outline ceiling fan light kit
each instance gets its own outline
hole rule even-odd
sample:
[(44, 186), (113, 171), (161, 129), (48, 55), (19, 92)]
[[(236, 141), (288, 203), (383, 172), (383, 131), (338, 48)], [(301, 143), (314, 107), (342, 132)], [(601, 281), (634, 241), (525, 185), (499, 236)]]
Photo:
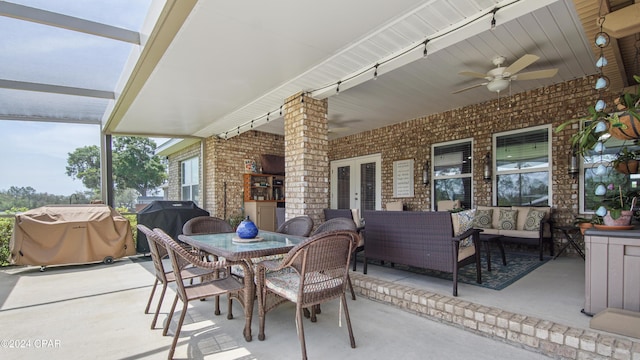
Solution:
[(557, 74), (558, 69), (549, 69), (533, 71), (521, 73), (520, 72), (538, 60), (538, 56), (530, 54), (525, 54), (510, 65), (505, 67), (506, 58), (503, 56), (497, 56), (491, 61), (496, 67), (490, 70), (485, 74), (469, 71), (463, 71), (459, 73), (461, 75), (484, 79), (487, 81), (482, 83), (473, 85), (453, 92), (455, 94), (481, 86), (486, 86), (489, 91), (499, 93), (509, 87), (512, 81), (541, 79), (553, 77)]

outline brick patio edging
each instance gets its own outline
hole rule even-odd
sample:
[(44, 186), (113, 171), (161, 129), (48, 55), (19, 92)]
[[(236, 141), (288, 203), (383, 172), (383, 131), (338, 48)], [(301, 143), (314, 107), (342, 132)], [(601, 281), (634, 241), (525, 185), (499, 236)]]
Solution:
[(461, 328), (468, 331), (558, 359), (605, 359), (640, 360), (640, 341), (632, 341), (622, 336), (571, 327), (549, 321), (501, 310), (497, 308), (480, 305), (457, 298), (438, 294), (374, 278), (359, 273), (351, 272), (350, 275), (355, 291), (360, 295), (376, 301), (386, 303), (427, 318)]

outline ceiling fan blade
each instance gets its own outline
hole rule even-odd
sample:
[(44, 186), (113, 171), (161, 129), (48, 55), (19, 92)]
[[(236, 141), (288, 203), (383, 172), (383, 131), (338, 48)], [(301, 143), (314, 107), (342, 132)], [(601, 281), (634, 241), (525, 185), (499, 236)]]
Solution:
[(552, 77), (556, 75), (558, 71), (557, 67), (556, 69), (549, 69), (522, 73), (512, 76), (511, 79), (516, 80), (530, 80), (548, 78)]
[(457, 90), (451, 93), (454, 94), (455, 94), (472, 89), (478, 87), (483, 86), (488, 84), (486, 81), (485, 83), (481, 83), (477, 84), (461, 89)]
[(468, 71), (462, 71), (457, 74), (464, 76), (468, 76), (477, 78), (481, 78), (483, 79), (487, 78), (487, 74), (480, 73), (476, 72)]
[(517, 73), (533, 63), (539, 59), (539, 57), (535, 55), (529, 54), (525, 54), (520, 58), (506, 68), (504, 71), (505, 76), (511, 76)]
[(336, 127), (334, 128), (329, 128), (328, 131), (330, 133), (335, 133), (344, 132), (350, 130), (350, 128), (348, 127)]

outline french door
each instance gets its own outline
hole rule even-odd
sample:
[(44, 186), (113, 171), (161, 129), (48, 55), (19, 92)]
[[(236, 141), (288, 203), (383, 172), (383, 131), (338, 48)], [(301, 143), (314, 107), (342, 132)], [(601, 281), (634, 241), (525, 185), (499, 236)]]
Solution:
[(331, 161), (331, 208), (338, 209), (351, 209), (356, 208), (362, 210), (381, 210), (381, 158), (380, 154), (377, 154), (360, 157)]

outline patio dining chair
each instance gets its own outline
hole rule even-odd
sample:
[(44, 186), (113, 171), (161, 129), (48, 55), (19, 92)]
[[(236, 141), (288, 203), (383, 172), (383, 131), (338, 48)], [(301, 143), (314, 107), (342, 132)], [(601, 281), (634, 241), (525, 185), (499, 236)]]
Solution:
[(280, 226), (278, 228), (275, 232), (291, 235), (299, 236), (308, 237), (313, 227), (313, 221), (308, 215), (303, 215), (292, 218), (286, 221)]
[(257, 283), (259, 318), (259, 340), (265, 340), (265, 323), (266, 313), (285, 302), (290, 301), (296, 304), (296, 322), (303, 359), (307, 359), (304, 331), (302, 318), (304, 308), (315, 306), (339, 297), (344, 311), (348, 329), (351, 347), (355, 348), (355, 343), (345, 295), (350, 257), (358, 239), (358, 234), (354, 231), (336, 231), (320, 233), (297, 245), (289, 251), (282, 262), (264, 261), (257, 264)]
[[(337, 218), (330, 219), (321, 224), (312, 234), (312, 236), (327, 232), (335, 231), (340, 230), (344, 230), (357, 232), (357, 227), (355, 223), (352, 219), (341, 217), (335, 217)], [(347, 273), (347, 278), (349, 287), (351, 294), (353, 300), (356, 300), (355, 292), (352, 285), (349, 275)], [(313, 313), (311, 315), (312, 321), (316, 322), (315, 321), (315, 317)], [(319, 307), (315, 307), (316, 311), (319, 310)], [(360, 238), (358, 235), (358, 242)], [(356, 248), (354, 247), (354, 253)]]
[[(165, 244), (170, 258), (177, 286), (177, 292), (169, 314), (168, 319), (163, 331), (163, 335), (167, 334), (178, 300), (182, 300), (183, 306), (178, 322), (173, 340), (169, 353), (168, 358), (172, 359), (188, 307), (188, 303), (193, 300), (198, 300), (210, 297), (218, 297), (221, 295), (240, 292), (244, 287), (244, 285), (228, 274), (225, 260), (210, 262), (203, 261), (200, 257), (193, 254), (184, 249), (180, 244), (162, 230), (157, 228), (153, 230)], [(192, 266), (212, 272), (210, 277), (203, 277), (199, 283), (193, 284), (185, 284), (182, 274), (182, 270)], [(231, 297), (228, 295), (228, 318), (231, 319)], [(225, 276), (220, 277), (223, 273)]]
[(200, 234), (213, 233), (230, 233), (234, 231), (230, 224), (226, 221), (222, 219), (216, 217), (208, 216), (199, 216), (188, 220), (183, 226), (183, 234), (188, 235)]
[[(162, 283), (162, 290), (159, 298), (151, 325), (151, 329), (155, 328), (156, 324), (168, 285), (176, 280), (172, 269), (166, 269), (163, 262), (169, 256), (165, 245), (155, 232), (144, 225), (138, 223), (137, 229), (143, 233), (147, 238), (155, 271), (155, 280), (145, 310), (145, 314), (149, 313), (150, 307), (158, 284)], [(184, 279), (191, 279), (203, 276), (211, 273), (211, 270), (197, 268), (195, 267), (187, 267), (182, 270), (181, 277)]]

